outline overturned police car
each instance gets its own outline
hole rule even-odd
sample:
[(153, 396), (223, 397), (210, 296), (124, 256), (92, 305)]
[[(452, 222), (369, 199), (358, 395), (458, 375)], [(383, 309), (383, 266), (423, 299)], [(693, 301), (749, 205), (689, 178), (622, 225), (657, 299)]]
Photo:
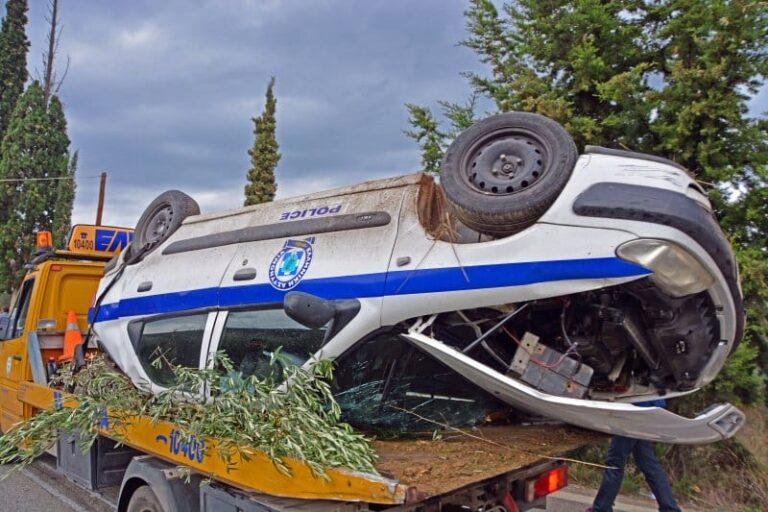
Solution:
[(508, 419), (524, 411), (604, 432), (675, 443), (702, 443), (730, 437), (742, 425), (745, 416), (731, 404), (715, 404), (692, 419), (655, 407), (638, 407), (632, 403), (691, 393), (714, 378), (743, 335), (744, 317), (736, 262), (703, 190), (679, 165), (659, 157), (589, 146), (580, 157), (570, 137), (557, 123), (535, 114), (509, 113), (489, 117), (462, 133), (447, 151), (438, 183), (426, 174), (408, 175), (202, 216), (195, 202), (180, 191), (167, 191), (150, 204), (139, 221), (132, 244), (106, 270), (92, 314), (93, 329), (102, 347), (135, 383), (159, 391), (173, 380), (171, 365), (205, 368), (215, 351), (224, 351), (244, 375), (270, 373), (269, 357), (278, 349), (295, 364), (311, 364), (314, 357), (336, 359), (334, 390), (347, 421), (363, 429), (406, 430), (434, 428), (434, 422), (456, 426)]

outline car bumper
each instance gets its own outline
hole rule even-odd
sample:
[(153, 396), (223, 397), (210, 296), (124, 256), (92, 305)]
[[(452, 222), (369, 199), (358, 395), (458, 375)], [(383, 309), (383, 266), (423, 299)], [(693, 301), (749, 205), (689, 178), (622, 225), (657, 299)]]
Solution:
[(745, 416), (740, 410), (728, 403), (713, 406), (694, 418), (686, 418), (657, 407), (641, 407), (623, 403), (567, 398), (544, 393), (508, 377), (477, 361), (448, 345), (417, 332), (402, 335), (418, 348), (434, 357), (470, 381), (506, 403), (516, 407), (575, 425), (609, 434), (674, 444), (698, 444), (715, 442), (732, 437), (744, 424)]

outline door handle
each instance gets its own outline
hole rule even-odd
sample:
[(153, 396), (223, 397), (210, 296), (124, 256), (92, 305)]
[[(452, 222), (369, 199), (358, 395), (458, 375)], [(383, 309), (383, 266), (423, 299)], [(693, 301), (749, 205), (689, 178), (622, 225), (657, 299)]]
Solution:
[(234, 273), (233, 278), (234, 281), (240, 281), (253, 280), (256, 276), (257, 273), (255, 268), (249, 267), (240, 269)]

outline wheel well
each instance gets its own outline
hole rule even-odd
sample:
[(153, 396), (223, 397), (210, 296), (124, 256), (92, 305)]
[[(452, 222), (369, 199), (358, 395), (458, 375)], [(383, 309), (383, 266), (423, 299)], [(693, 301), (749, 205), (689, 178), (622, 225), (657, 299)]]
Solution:
[(127, 507), (134, 492), (140, 487), (145, 485), (149, 486), (149, 483), (142, 479), (137, 477), (131, 478), (123, 484), (119, 497), (117, 511), (120, 512), (127, 512)]

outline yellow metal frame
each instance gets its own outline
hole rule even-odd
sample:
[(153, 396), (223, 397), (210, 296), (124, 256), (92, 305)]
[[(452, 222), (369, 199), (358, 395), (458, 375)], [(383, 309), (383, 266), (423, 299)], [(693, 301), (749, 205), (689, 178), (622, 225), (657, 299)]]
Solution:
[[(376, 475), (330, 468), (326, 470), (327, 479), (314, 476), (309, 466), (299, 460), (289, 459), (284, 460), (291, 471), (291, 477), (281, 473), (263, 452), (248, 449), (244, 450), (249, 456), (249, 460), (239, 460), (229, 467), (216, 455), (219, 444), (216, 439), (206, 439), (192, 447), (181, 445), (177, 427), (167, 421), (154, 423), (147, 417), (137, 417), (117, 436), (109, 430), (108, 413), (99, 429), (102, 435), (118, 440), (131, 447), (174, 464), (186, 466), (194, 471), (243, 490), (290, 498), (347, 501), (383, 504), (401, 504), (405, 502), (407, 489), (405, 485)], [(73, 407), (77, 405), (77, 397), (29, 382), (19, 384), (18, 399), (37, 409), (48, 409), (56, 407)]]

